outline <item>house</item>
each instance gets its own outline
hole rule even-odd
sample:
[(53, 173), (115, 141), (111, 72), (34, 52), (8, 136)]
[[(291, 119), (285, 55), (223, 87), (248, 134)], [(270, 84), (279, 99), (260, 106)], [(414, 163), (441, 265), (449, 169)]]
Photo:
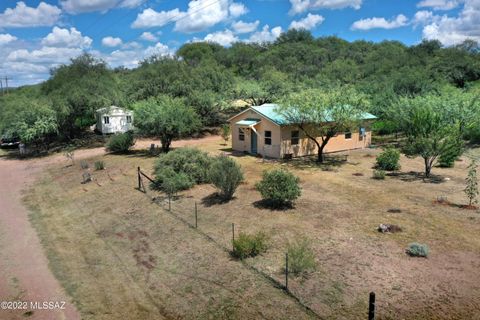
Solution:
[[(253, 106), (239, 113), (228, 120), (231, 126), (232, 138), (232, 147), (234, 151), (246, 152), (252, 154), (258, 154), (265, 157), (276, 158), (288, 158), (317, 154), (317, 148), (314, 142), (310, 139), (293, 123), (289, 123), (283, 115), (277, 112), (278, 105), (274, 104), (264, 104), (260, 106)], [(323, 152), (334, 152), (365, 148), (371, 144), (371, 130), (370, 125), (375, 116), (369, 113), (363, 113), (360, 127), (350, 132), (345, 132), (331, 138)]]
[(133, 129), (133, 112), (130, 110), (128, 110), (114, 106), (103, 108), (96, 110), (96, 123), (95, 130), (103, 134), (121, 133), (126, 132)]

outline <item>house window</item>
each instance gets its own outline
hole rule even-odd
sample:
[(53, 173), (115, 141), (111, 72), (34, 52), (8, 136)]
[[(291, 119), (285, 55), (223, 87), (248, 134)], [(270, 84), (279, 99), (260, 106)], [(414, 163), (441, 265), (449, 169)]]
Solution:
[(109, 117), (108, 116), (104, 116), (103, 118), (104, 120), (104, 124), (109, 124)]
[(292, 131), (291, 134), (291, 145), (298, 145), (299, 143), (299, 131)]
[(242, 128), (239, 128), (239, 133), (238, 131), (239, 136), (239, 140), (242, 141), (246, 140), (245, 139), (245, 137), (244, 132)]
[(366, 129), (362, 127), (360, 127), (359, 130), (359, 139), (361, 142), (366, 135)]
[(126, 122), (128, 123), (132, 123), (132, 117), (128, 115), (126, 117)]
[(267, 145), (271, 145), (272, 143), (272, 135), (271, 131), (265, 131), (265, 139), (264, 144)]
[(352, 133), (350, 132), (346, 132), (345, 135), (345, 139), (351, 139), (352, 137)]

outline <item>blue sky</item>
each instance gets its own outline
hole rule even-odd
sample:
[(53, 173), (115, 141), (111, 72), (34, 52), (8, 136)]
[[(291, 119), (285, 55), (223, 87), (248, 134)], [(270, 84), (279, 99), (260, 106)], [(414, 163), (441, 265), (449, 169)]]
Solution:
[(87, 51), (105, 60), (112, 67), (123, 65), (129, 68), (135, 67), (141, 60), (153, 54), (170, 55), (185, 42), (208, 40), (228, 46), (237, 41), (253, 42), (274, 41), (279, 34), (293, 27), (309, 29), (315, 36), (335, 35), (350, 41), (362, 39), (370, 41), (397, 40), (409, 45), (415, 44), (424, 39), (438, 39), (447, 46), (459, 43), (468, 38), (480, 41), (480, 0), (274, 0), (183, 0), (179, 1), (153, 0), (54, 0), (32, 1), (1, 0), (0, 5), (0, 54), (5, 58), (0, 61), (0, 77), (9, 76), (14, 86), (41, 82), (48, 77), (50, 68), (68, 61), (82, 52)]

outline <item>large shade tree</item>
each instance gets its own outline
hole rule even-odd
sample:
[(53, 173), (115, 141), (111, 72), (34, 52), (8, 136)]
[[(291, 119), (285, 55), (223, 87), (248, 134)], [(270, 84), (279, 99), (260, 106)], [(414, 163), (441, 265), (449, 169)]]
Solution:
[(349, 131), (357, 125), (361, 120), (364, 110), (368, 104), (368, 100), (365, 95), (359, 93), (352, 88), (345, 87), (322, 91), (315, 89), (309, 89), (293, 93), (280, 101), (280, 105), (278, 112), (284, 116), (288, 123), (295, 124), (317, 147), (317, 162), (323, 162), (324, 158), (324, 150), (331, 139), (339, 133)]
[(170, 149), (170, 146), (173, 139), (189, 135), (196, 131), (200, 128), (201, 122), (194, 109), (185, 105), (182, 99), (170, 97), (162, 94), (161, 96), (138, 102), (134, 104), (135, 118), (135, 125), (142, 133), (159, 137), (162, 145), (162, 150), (167, 153)]

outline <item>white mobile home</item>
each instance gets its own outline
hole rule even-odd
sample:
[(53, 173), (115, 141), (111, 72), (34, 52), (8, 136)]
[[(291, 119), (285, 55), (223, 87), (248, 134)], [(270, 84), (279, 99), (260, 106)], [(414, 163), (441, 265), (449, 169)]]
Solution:
[(126, 132), (133, 129), (133, 112), (130, 110), (128, 110), (114, 106), (103, 108), (96, 110), (96, 131), (105, 134), (121, 133)]

